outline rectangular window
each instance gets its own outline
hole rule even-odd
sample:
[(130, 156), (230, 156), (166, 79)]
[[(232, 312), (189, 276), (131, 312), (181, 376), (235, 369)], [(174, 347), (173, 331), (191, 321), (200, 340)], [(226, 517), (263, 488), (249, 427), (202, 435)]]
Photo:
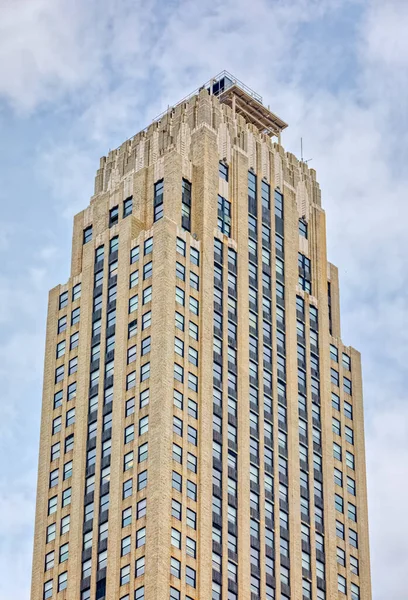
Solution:
[(77, 347), (79, 343), (79, 332), (75, 332), (77, 333), (72, 334), (70, 338), (70, 350), (71, 350)]
[(198, 325), (191, 321), (189, 321), (189, 334), (193, 339), (198, 340)]
[(340, 445), (336, 443), (333, 443), (333, 454), (334, 458), (340, 461), (342, 460), (342, 450)]
[(231, 205), (229, 201), (222, 197), (223, 196), (218, 195), (218, 229), (223, 233), (229, 236), (231, 231)]
[(66, 330), (67, 324), (67, 318), (65, 315), (58, 320), (58, 334), (61, 333)]
[(339, 521), (336, 520), (336, 534), (339, 538), (344, 540), (344, 524)]
[(351, 380), (345, 377), (343, 379), (343, 386), (344, 392), (350, 395), (352, 394), (352, 385)]
[(357, 522), (357, 510), (355, 505), (349, 502), (348, 505), (348, 516), (352, 521)]
[(148, 311), (142, 315), (142, 330), (144, 330), (150, 326), (151, 324), (151, 311)]
[(190, 249), (190, 260), (193, 265), (199, 266), (200, 262), (200, 252), (196, 248), (192, 247)]
[(109, 227), (111, 227), (117, 224), (118, 223), (119, 215), (119, 208), (120, 207), (116, 206), (109, 210)]
[(196, 513), (192, 510), (188, 508), (186, 510), (186, 522), (188, 526), (194, 529), (196, 529)]
[(345, 577), (341, 576), (343, 575), (338, 574), (338, 591), (344, 594), (348, 593), (347, 592), (347, 585)]
[(147, 484), (147, 470), (145, 470), (138, 474), (137, 483), (137, 491), (139, 491), (145, 488)]
[(76, 372), (78, 367), (78, 357), (75, 357), (69, 361), (69, 369), (68, 374), (70, 375)]
[(154, 184), (154, 222), (155, 222), (162, 218), (164, 213), (164, 181), (165, 180), (161, 179)]
[(307, 239), (308, 237), (308, 226), (305, 220), (303, 219), (299, 219), (299, 234), (303, 237)]
[(175, 471), (173, 471), (172, 474), (172, 488), (179, 492), (182, 492), (182, 477), (180, 474)]
[(77, 283), (73, 288), (72, 293), (72, 300), (74, 301), (80, 298), (81, 296), (81, 283)]
[(333, 392), (331, 394), (332, 403), (332, 407), (338, 411), (340, 411), (340, 399), (338, 395)]
[(182, 280), (183, 281), (185, 281), (185, 268), (181, 263), (177, 262), (176, 263), (176, 277)]
[(141, 355), (143, 356), (150, 352), (151, 346), (151, 337), (149, 336), (142, 340), (141, 349)]
[(75, 309), (74, 309), (71, 314), (71, 325), (73, 325), (79, 322), (80, 320), (80, 309), (79, 307)]
[(138, 296), (137, 294), (129, 299), (129, 311), (128, 309), (129, 314), (136, 311), (138, 308)]
[(137, 286), (139, 281), (139, 271), (137, 270), (130, 274), (129, 287), (130, 289)]
[(151, 301), (152, 297), (152, 286), (149, 286), (143, 290), (143, 305), (144, 305)]
[(338, 362), (338, 351), (337, 347), (331, 344), (330, 345), (330, 358), (336, 362)]
[(100, 246), (95, 250), (95, 264), (104, 260), (104, 245)]
[(200, 314), (199, 313), (199, 301), (194, 298), (191, 296), (190, 295), (189, 302), (189, 308), (192, 313), (196, 315)]
[(249, 171), (248, 174), (248, 212), (253, 215), (257, 215), (257, 180), (256, 176), (253, 172)]
[(355, 468), (355, 463), (354, 456), (351, 452), (347, 451), (346, 452), (346, 462), (347, 466), (351, 468), (353, 471)]
[(114, 252), (118, 251), (119, 241), (119, 240), (118, 236), (114, 236), (116, 237), (111, 238), (109, 244), (109, 253), (111, 254)]
[(72, 476), (73, 461), (70, 461), (64, 464), (63, 475), (63, 479), (65, 480)]
[(337, 548), (337, 561), (339, 565), (345, 566), (345, 551), (342, 549), (338, 547)]
[(130, 581), (130, 565), (125, 565), (127, 566), (122, 567), (120, 571), (120, 584), (121, 586), (124, 585)]
[(134, 413), (135, 409), (135, 398), (130, 398), (130, 399), (126, 401), (126, 407), (125, 416), (127, 417)]
[(339, 420), (333, 417), (332, 420), (332, 430), (335, 434), (340, 436), (341, 434), (341, 425)]
[(144, 527), (136, 531), (136, 548), (138, 548), (144, 545), (145, 545), (146, 535), (146, 531), (145, 527)]
[(144, 590), (144, 586), (143, 586), (139, 588), (135, 591), (135, 600), (145, 600)]
[(123, 216), (124, 218), (128, 216), (132, 213), (133, 199), (131, 195), (130, 197), (126, 198), (123, 203)]
[(182, 448), (176, 444), (173, 443), (173, 448), (172, 455), (174, 460), (179, 463), (182, 464)]
[(344, 404), (344, 413), (347, 418), (351, 420), (353, 419), (353, 408), (351, 404), (345, 401)]
[(182, 507), (181, 503), (173, 499), (172, 500), (172, 516), (181, 521), (182, 515)]
[(343, 368), (349, 371), (351, 370), (351, 360), (349, 356), (347, 354), (343, 353), (342, 356), (342, 362)]
[(148, 362), (141, 366), (140, 371), (140, 380), (141, 382), (146, 380), (150, 378), (150, 362)]
[(350, 443), (350, 444), (354, 444), (354, 433), (352, 429), (350, 427), (346, 426), (345, 427), (345, 435), (346, 441)]
[(196, 587), (196, 571), (192, 568), (187, 565), (186, 568), (186, 581), (187, 585), (189, 585), (194, 588)]
[(176, 249), (178, 253), (185, 257), (186, 255), (186, 242), (180, 238), (178, 237), (177, 236), (176, 245)]
[(332, 368), (331, 369), (330, 371), (331, 375), (331, 383), (334, 385), (339, 386), (339, 375), (338, 371)]
[(145, 498), (137, 502), (136, 509), (136, 519), (139, 519), (145, 516), (146, 515), (146, 511), (147, 503), (146, 498)]
[(275, 215), (279, 218), (283, 219), (283, 195), (277, 190), (276, 189), (274, 193), (275, 205)]
[(190, 287), (198, 291), (199, 289), (199, 276), (196, 274), (192, 272), (190, 272)]
[(62, 366), (57, 367), (55, 371), (55, 383), (57, 383), (63, 380), (64, 378), (64, 365), (60, 365)]
[(183, 394), (180, 392), (176, 390), (173, 390), (174, 401), (173, 399), (173, 401), (175, 406), (181, 410), (183, 410)]
[(183, 178), (182, 181), (182, 228), (188, 231), (191, 231), (191, 183)]
[(68, 293), (67, 291), (62, 293), (61, 293), (59, 297), (59, 309), (61, 309), (68, 305)]
[(141, 409), (146, 406), (148, 405), (149, 401), (150, 394), (150, 390), (148, 389), (147, 389), (140, 392), (139, 401), (139, 408)]
[(338, 512), (343, 513), (344, 511), (344, 503), (343, 499), (340, 495), (336, 494), (335, 495), (335, 508)]
[(298, 252), (298, 257), (299, 283), (300, 287), (306, 292), (311, 293), (311, 263), (310, 259), (303, 254)]
[(75, 408), (73, 408), (66, 412), (66, 427), (68, 427), (73, 424), (75, 423)]
[(148, 415), (139, 419), (139, 436), (143, 435), (144, 433), (148, 432), (148, 419), (149, 419)]
[(83, 244), (85, 244), (91, 241), (92, 239), (92, 225), (89, 226), (83, 230)]
[(223, 179), (228, 182), (228, 167), (224, 162), (220, 161), (219, 164), (219, 176)]
[[(351, 555), (350, 558), (350, 568), (351, 572), (358, 576), (359, 574), (359, 563), (358, 558), (355, 557)], [(357, 600), (358, 600), (359, 596), (357, 596)]]
[(355, 480), (348, 476), (347, 477), (347, 489), (350, 494), (354, 496), (356, 495), (356, 487)]
[(270, 209), (270, 186), (267, 182), (263, 181), (262, 182), (261, 186), (262, 206), (263, 208), (269, 211)]
[(135, 246), (137, 247), (132, 248), (130, 254), (130, 264), (132, 264), (138, 261), (139, 259), (139, 246)]

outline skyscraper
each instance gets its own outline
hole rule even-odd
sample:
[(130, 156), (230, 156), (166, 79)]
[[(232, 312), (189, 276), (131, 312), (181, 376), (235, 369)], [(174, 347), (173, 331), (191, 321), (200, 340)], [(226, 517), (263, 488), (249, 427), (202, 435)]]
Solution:
[(325, 217), (315, 172), (281, 147), (281, 132), (287, 125), (263, 105), (261, 98), (225, 71), (101, 160), (90, 205), (74, 219), (71, 272), (68, 282), (51, 290), (49, 299), (32, 588), (32, 600), (300, 600), (371, 599), (360, 353), (340, 341), (338, 272), (326, 257)]

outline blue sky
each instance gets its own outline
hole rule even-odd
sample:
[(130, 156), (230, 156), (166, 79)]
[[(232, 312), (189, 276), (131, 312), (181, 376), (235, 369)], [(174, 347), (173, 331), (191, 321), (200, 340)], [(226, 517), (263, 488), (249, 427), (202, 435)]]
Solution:
[(318, 173), (327, 220), (329, 257), (340, 269), (343, 340), (361, 350), (363, 357), (369, 497), (374, 600), (406, 600), (406, 574), (408, 567), (406, 500), (408, 489), (408, 407), (406, 385), (408, 346), (408, 279), (406, 237), (408, 176), (407, 172), (408, 6), (405, 0), (228, 0), (118, 1), (0, 0), (0, 259), (0, 515), (0, 600), (22, 600), (29, 597), (45, 324), (48, 289), (68, 278), (73, 215), (88, 204), (100, 157), (145, 126), (162, 111), (225, 68), (263, 95), (265, 103), (290, 125), (283, 138), (285, 148), (299, 155), (302, 136), (305, 156)]

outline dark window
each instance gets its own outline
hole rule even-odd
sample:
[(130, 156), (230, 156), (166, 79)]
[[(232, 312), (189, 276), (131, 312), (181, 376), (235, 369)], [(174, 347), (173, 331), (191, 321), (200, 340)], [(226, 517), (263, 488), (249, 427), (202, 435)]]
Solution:
[(153, 252), (153, 238), (151, 237), (147, 239), (146, 239), (144, 243), (144, 254), (145, 256)]
[(305, 220), (301, 219), (299, 221), (299, 234), (305, 238), (307, 239), (308, 237), (308, 226)]
[(118, 246), (119, 242), (118, 236), (115, 236), (110, 240), (109, 251), (111, 253), (118, 250)]
[(62, 293), (61, 293), (59, 297), (59, 309), (61, 309), (68, 305), (68, 293), (67, 291)]
[(257, 179), (255, 174), (250, 171), (248, 173), (248, 208), (249, 212), (255, 215), (257, 214)]
[(84, 229), (83, 234), (83, 243), (85, 244), (92, 240), (92, 225)]
[(72, 292), (72, 300), (74, 301), (80, 298), (81, 294), (81, 283), (74, 285)]
[(118, 223), (119, 215), (119, 208), (120, 207), (116, 206), (112, 208), (109, 213), (109, 227), (111, 227), (116, 224)]
[(269, 184), (263, 181), (262, 180), (261, 189), (262, 203), (262, 207), (268, 210), (270, 210), (270, 188)]
[(79, 322), (80, 318), (80, 308), (77, 308), (73, 310), (71, 314), (71, 325), (75, 325), (74, 324)]
[(231, 229), (231, 205), (229, 201), (222, 197), (223, 196), (218, 195), (218, 229), (223, 233), (229, 236)]
[(132, 196), (131, 196), (124, 200), (123, 207), (123, 216), (124, 218), (128, 216), (132, 213), (133, 201), (133, 200)]
[(104, 245), (100, 246), (95, 250), (95, 262), (98, 262), (103, 260), (104, 258)]
[(161, 179), (154, 184), (154, 222), (162, 218), (164, 213), (163, 200), (163, 195), (164, 181), (165, 180)]
[(275, 200), (275, 215), (280, 218), (282, 219), (283, 217), (283, 195), (277, 190), (276, 189), (274, 194)]
[(301, 253), (298, 253), (298, 260), (299, 280), (299, 284), (304, 291), (311, 293), (311, 264), (310, 259)]
[(139, 246), (135, 246), (137, 247), (131, 249), (130, 258), (130, 264), (132, 264), (138, 261), (139, 259)]
[(220, 161), (219, 164), (219, 176), (223, 179), (228, 182), (228, 167), (225, 163)]
[(344, 392), (345, 392), (350, 395), (352, 394), (352, 385), (351, 380), (345, 377), (343, 379), (343, 386)]
[(191, 183), (184, 179), (182, 179), (182, 227), (188, 231), (191, 231)]

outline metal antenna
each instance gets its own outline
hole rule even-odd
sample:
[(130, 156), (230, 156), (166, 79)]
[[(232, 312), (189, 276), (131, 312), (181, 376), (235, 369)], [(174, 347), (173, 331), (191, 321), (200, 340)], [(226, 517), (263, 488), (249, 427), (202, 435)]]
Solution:
[(309, 162), (314, 159), (311, 158), (306, 160), (303, 157), (303, 139), (301, 136), (301, 161), (307, 164)]

